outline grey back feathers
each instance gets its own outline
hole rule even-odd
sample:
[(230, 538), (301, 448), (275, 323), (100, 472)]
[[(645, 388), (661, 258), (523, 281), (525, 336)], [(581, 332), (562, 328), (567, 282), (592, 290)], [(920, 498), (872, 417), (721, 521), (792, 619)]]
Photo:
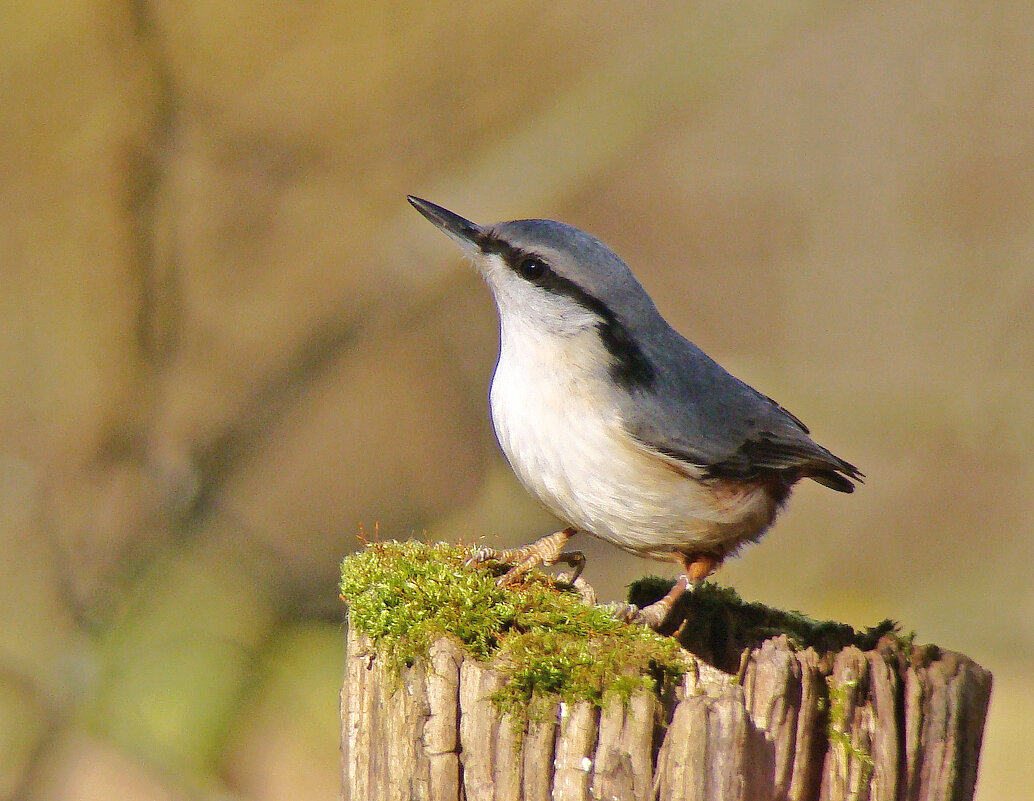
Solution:
[(567, 297), (596, 316), (598, 333), (611, 359), (610, 371), (615, 383), (625, 390), (621, 412), (628, 433), (646, 446), (675, 461), (703, 469), (708, 476), (744, 480), (769, 480), (788, 485), (805, 476), (841, 492), (851, 492), (864, 475), (856, 468), (813, 441), (803, 423), (772, 400), (736, 378), (669, 326), (625, 263), (601, 241), (570, 225), (550, 220), (518, 220), (478, 229), (470, 235), (483, 252), (499, 254), (513, 271), (543, 291)]

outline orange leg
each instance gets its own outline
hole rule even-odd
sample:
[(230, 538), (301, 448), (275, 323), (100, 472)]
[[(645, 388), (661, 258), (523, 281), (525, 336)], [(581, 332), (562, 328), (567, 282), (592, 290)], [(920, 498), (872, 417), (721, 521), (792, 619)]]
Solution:
[(652, 604), (639, 610), (631, 620), (658, 630), (681, 595), (689, 589), (697, 587), (721, 565), (722, 559), (712, 554), (700, 553), (680, 554), (676, 554), (676, 559), (683, 564), (685, 572), (665, 596)]
[(470, 565), (476, 565), (491, 561), (496, 561), (511, 565), (511, 569), (498, 580), (499, 586), (509, 586), (518, 582), (524, 574), (535, 567), (552, 565), (562, 561), (575, 569), (569, 582), (574, 583), (584, 567), (585, 561), (584, 553), (578, 551), (564, 552), (563, 548), (576, 531), (572, 526), (541, 538), (533, 543), (519, 548), (497, 550), (488, 548), (479, 548), (466, 562)]
[(697, 587), (721, 565), (722, 559), (712, 554), (702, 553), (694, 553), (690, 554), (679, 554), (679, 559), (682, 563), (685, 570), (685, 574), (692, 586)]

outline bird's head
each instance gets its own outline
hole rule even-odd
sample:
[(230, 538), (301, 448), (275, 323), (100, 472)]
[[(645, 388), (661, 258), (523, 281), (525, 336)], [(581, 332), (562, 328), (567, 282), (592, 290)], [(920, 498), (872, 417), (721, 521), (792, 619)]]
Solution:
[(573, 226), (550, 220), (534, 219), (509, 221), (483, 227), (428, 201), (410, 196), (407, 200), (430, 221), (465, 248), (493, 294), (505, 334), (508, 328), (539, 336), (568, 338), (592, 330), (607, 355), (613, 377), (624, 383), (646, 382), (650, 369), (637, 339), (637, 334), (662, 321), (651, 300), (625, 263), (601, 241)]

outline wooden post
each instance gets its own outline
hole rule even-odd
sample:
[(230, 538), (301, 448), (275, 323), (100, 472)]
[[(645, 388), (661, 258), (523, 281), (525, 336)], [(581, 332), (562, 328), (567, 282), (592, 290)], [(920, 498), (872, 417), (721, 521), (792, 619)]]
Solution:
[(983, 725), (991, 687), (991, 674), (964, 656), (932, 646), (910, 647), (889, 635), (867, 652), (851, 645), (832, 655), (791, 648), (785, 634), (765, 641), (744, 661), (741, 680), (698, 659), (670, 699), (640, 691), (627, 704), (616, 698), (600, 709), (587, 702), (554, 705), (552, 714), (540, 719), (515, 721), (495, 708), (488, 698), (501, 684), (500, 674), (465, 655), (457, 643), (444, 637), (399, 676), (388, 670), (369, 638), (350, 629), (342, 707), (345, 798), (351, 801), (493, 799), (520, 801), (579, 801), (583, 799), (739, 801), (896, 801), (966, 801), (973, 796)]
[[(743, 602), (730, 590), (708, 585), (684, 597), (669, 620), (688, 656), (659, 683), (631, 678), (631, 692), (574, 699), (536, 695), (533, 711), (492, 701), (513, 673), (513, 663), (479, 661), (449, 634), (429, 639), (430, 647), (410, 648), (427, 631), (451, 631), (445, 623), (427, 621), (461, 620), (464, 631), (472, 624), (458, 612), (503, 604), (510, 632), (494, 632), (501, 639), (548, 619), (535, 604), (554, 605), (555, 590), (500, 596), (491, 576), (467, 572), (460, 552), (450, 546), (388, 543), (345, 560), (341, 590), (350, 605), (346, 677), (341, 697), (344, 792), (345, 801), (612, 801), (970, 801), (974, 794), (984, 721), (991, 690), (991, 674), (965, 656), (930, 645), (916, 646), (887, 622), (865, 632)], [(562, 628), (579, 609), (616, 625), (610, 616), (566, 598), (549, 619)], [(665, 587), (632, 587), (656, 598)], [(376, 643), (362, 629), (380, 631)], [(644, 677), (652, 663), (639, 661)], [(483, 630), (473, 638), (484, 644)]]

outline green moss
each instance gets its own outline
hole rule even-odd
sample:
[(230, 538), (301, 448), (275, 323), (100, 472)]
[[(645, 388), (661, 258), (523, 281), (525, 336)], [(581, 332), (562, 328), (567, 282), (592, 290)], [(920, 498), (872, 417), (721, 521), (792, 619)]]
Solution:
[(859, 684), (858, 680), (846, 681), (838, 685), (833, 680), (833, 676), (828, 676), (827, 681), (829, 700), (829, 712), (827, 734), (830, 745), (840, 750), (846, 761), (853, 759), (858, 763), (861, 773), (860, 786), (866, 786), (875, 766), (873, 756), (852, 742), (850, 732), (851, 727), (848, 718), (848, 710), (851, 698)]
[[(683, 596), (672, 616), (679, 621), (678, 640), (687, 650), (726, 672), (735, 673), (743, 650), (759, 647), (764, 640), (784, 634), (792, 647), (800, 649), (811, 647), (821, 654), (835, 652), (851, 644), (868, 651), (886, 634), (896, 635), (898, 627), (894, 621), (884, 620), (875, 626), (862, 630), (856, 630), (847, 624), (813, 619), (799, 612), (774, 609), (761, 604), (743, 601), (733, 589), (706, 582), (702, 586)], [(663, 596), (672, 586), (672, 580), (647, 576), (629, 585), (629, 601), (639, 606), (644, 606)]]
[(640, 688), (655, 688), (659, 681), (680, 676), (687, 667), (677, 643), (642, 627), (622, 623), (604, 608), (586, 606), (574, 594), (557, 591), (548, 577), (533, 571), (519, 587), (499, 588), (491, 571), (463, 565), (470, 553), (452, 545), (391, 541), (371, 544), (342, 562), (341, 594), (349, 606), (351, 624), (371, 637), (393, 668), (400, 669), (426, 653), (432, 642), (444, 635), (456, 636), (471, 655), (482, 661), (492, 660), (508, 679), (495, 700), (503, 710), (519, 709), (541, 697), (600, 704), (612, 692), (626, 698)]

